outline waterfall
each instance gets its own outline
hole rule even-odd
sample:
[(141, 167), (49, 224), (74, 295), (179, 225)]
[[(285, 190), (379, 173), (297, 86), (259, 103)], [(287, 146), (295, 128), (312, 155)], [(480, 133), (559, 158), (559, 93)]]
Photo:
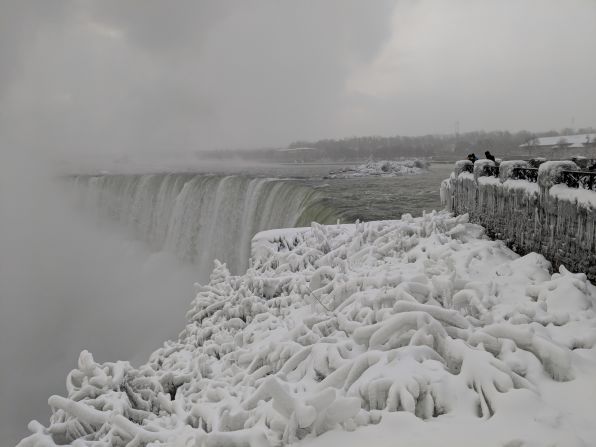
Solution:
[(313, 221), (321, 223), (335, 223), (339, 217), (338, 213), (326, 206), (320, 193), (313, 189), (290, 180), (259, 178), (237, 175), (171, 174), (79, 176), (75, 178), (79, 200), (88, 209), (92, 210), (101, 218), (107, 217), (124, 225), (134, 238), (144, 241), (155, 251), (169, 251), (182, 260), (197, 265), (201, 274), (206, 275), (211, 270), (214, 258), (226, 262), (232, 273), (241, 273), (247, 268), (250, 251), (250, 242), (254, 234), (265, 229), (307, 226)]

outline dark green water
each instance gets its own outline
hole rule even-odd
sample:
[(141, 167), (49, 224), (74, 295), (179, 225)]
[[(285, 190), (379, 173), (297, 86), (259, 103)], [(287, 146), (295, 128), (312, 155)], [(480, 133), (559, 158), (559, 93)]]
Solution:
[[(299, 183), (315, 188), (323, 196), (322, 203), (333, 210), (342, 217), (342, 221), (346, 223), (354, 222), (357, 218), (361, 221), (399, 219), (402, 214), (408, 213), (418, 217), (422, 212), (442, 209), (440, 202), (439, 189), (442, 180), (448, 177), (452, 171), (452, 164), (433, 164), (428, 172), (417, 175), (394, 177), (363, 177), (347, 179), (324, 179), (316, 178), (293, 180)], [(308, 166), (303, 168), (308, 171)]]

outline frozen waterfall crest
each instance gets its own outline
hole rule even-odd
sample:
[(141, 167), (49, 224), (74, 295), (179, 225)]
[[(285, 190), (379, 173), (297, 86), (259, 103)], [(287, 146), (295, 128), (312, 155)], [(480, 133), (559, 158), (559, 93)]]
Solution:
[(214, 258), (226, 262), (232, 273), (240, 273), (246, 269), (250, 252), (250, 242), (253, 235), (261, 230), (309, 225), (313, 221), (324, 223), (336, 222), (339, 216), (323, 202), (319, 193), (313, 189), (288, 180), (231, 175), (181, 174), (166, 174), (81, 176), (75, 178), (79, 203), (102, 218), (108, 218), (124, 225), (133, 237), (147, 243), (155, 251), (165, 250), (174, 254), (183, 261), (198, 265), (205, 278), (212, 269)]
[[(188, 323), (177, 340), (168, 341), (138, 369), (125, 362), (98, 364), (88, 352), (81, 353), (78, 367), (67, 376), (67, 397), (51, 396), (52, 419), (48, 427), (32, 421), (32, 435), (21, 442), (18, 447), (55, 447), (59, 445), (142, 445), (243, 446), (258, 447), (286, 445), (340, 430), (353, 430), (402, 413), (436, 427), (473, 425), (486, 433), (487, 445), (585, 445), (596, 434), (590, 411), (575, 413), (564, 405), (589, 409), (589, 391), (596, 369), (594, 354), (596, 339), (596, 289), (583, 274), (573, 274), (563, 269), (551, 276), (548, 261), (535, 253), (520, 258), (501, 242), (487, 240), (480, 226), (468, 222), (468, 217), (434, 212), (415, 219), (405, 214), (401, 220), (311, 227), (267, 232), (256, 237), (250, 267), (241, 275), (232, 275), (224, 263), (217, 263), (208, 282), (200, 288), (187, 314)], [(568, 405), (556, 392), (575, 397)], [(332, 313), (323, 312), (313, 293)]]

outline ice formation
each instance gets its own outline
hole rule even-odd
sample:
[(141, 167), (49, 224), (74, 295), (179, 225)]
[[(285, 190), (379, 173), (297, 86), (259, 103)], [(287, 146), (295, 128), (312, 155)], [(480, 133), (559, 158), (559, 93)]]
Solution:
[(371, 160), (366, 163), (353, 168), (347, 168), (340, 170), (330, 172), (326, 178), (347, 178), (373, 176), (396, 176), (418, 174), (425, 172), (428, 168), (428, 162), (423, 159), (416, 159), (412, 160), (390, 161), (375, 161)]
[(482, 227), (468, 222), (467, 217), (434, 212), (416, 219), (406, 215), (401, 220), (325, 226), (260, 233), (254, 240), (250, 266), (242, 276), (231, 275), (225, 264), (217, 262), (207, 285), (197, 285), (197, 294), (187, 315), (188, 323), (177, 340), (167, 342), (138, 369), (126, 362), (96, 363), (89, 352), (81, 353), (78, 366), (67, 376), (67, 397), (53, 396), (48, 400), (53, 413), (48, 427), (31, 422), (32, 435), (20, 442), (19, 447), (92, 446), (280, 446), (294, 443), (328, 445), (344, 431), (366, 432), (366, 426), (375, 424), (390, 436), (394, 446), (409, 434), (387, 423), (400, 414), (425, 424), (424, 435), (434, 441), (424, 445), (453, 445), (450, 440), (485, 429), (484, 437), (472, 445), (525, 446), (588, 446), (596, 439), (596, 417), (594, 413), (596, 365), (596, 289), (583, 274), (572, 274), (564, 268), (551, 276), (548, 261), (536, 253), (519, 258), (501, 242), (485, 239)]

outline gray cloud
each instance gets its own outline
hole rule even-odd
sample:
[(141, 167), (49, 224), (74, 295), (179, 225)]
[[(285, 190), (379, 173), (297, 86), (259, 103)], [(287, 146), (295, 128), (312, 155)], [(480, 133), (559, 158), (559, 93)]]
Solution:
[[(6, 127), (23, 145), (75, 152), (96, 151), (156, 151), (283, 144), (294, 138), (323, 136), (336, 131), (337, 112), (341, 105), (345, 82), (352, 67), (370, 60), (389, 34), (392, 1), (377, 2), (373, 8), (363, 2), (334, 0), (325, 2), (214, 2), (74, 2), (49, 21), (35, 17), (45, 25), (19, 50), (20, 64), (17, 75), (5, 86), (7, 97), (2, 107), (13, 123)], [(25, 15), (35, 15), (33, 11), (25, 11)], [(16, 2), (11, 8), (20, 9)]]
[(592, 0), (507, 2), (458, 0), (447, 2), (433, 0), (372, 2), (329, 0), (323, 2), (223, 1), (65, 1), (53, 3), (29, 1), (3, 4), (1, 53), (4, 68), (0, 78), (4, 132), (23, 145), (46, 151), (83, 152), (172, 151), (283, 144), (295, 139), (362, 134), (413, 134), (451, 131), (454, 120), (460, 120), (464, 129), (525, 128), (537, 129), (568, 126), (573, 116), (577, 125), (594, 125), (596, 62), (596, 5)]
[(376, 124), (378, 132), (384, 130), (393, 122), (402, 132), (416, 134), (435, 131), (449, 131), (454, 121), (461, 120), (464, 130), (491, 129), (500, 128), (514, 130), (525, 128), (533, 130), (559, 129), (570, 125), (573, 117), (577, 126), (595, 125), (596, 119), (593, 106), (596, 101), (596, 90), (591, 87), (596, 79), (596, 4), (590, 0), (565, 2), (528, 0), (520, 2), (475, 1), (463, 0), (444, 2), (422, 0), (400, 3), (395, 9), (392, 21), (392, 34), (372, 64), (361, 67), (351, 77), (349, 85), (359, 99), (355, 107), (362, 115), (358, 122), (348, 122), (363, 130)]

